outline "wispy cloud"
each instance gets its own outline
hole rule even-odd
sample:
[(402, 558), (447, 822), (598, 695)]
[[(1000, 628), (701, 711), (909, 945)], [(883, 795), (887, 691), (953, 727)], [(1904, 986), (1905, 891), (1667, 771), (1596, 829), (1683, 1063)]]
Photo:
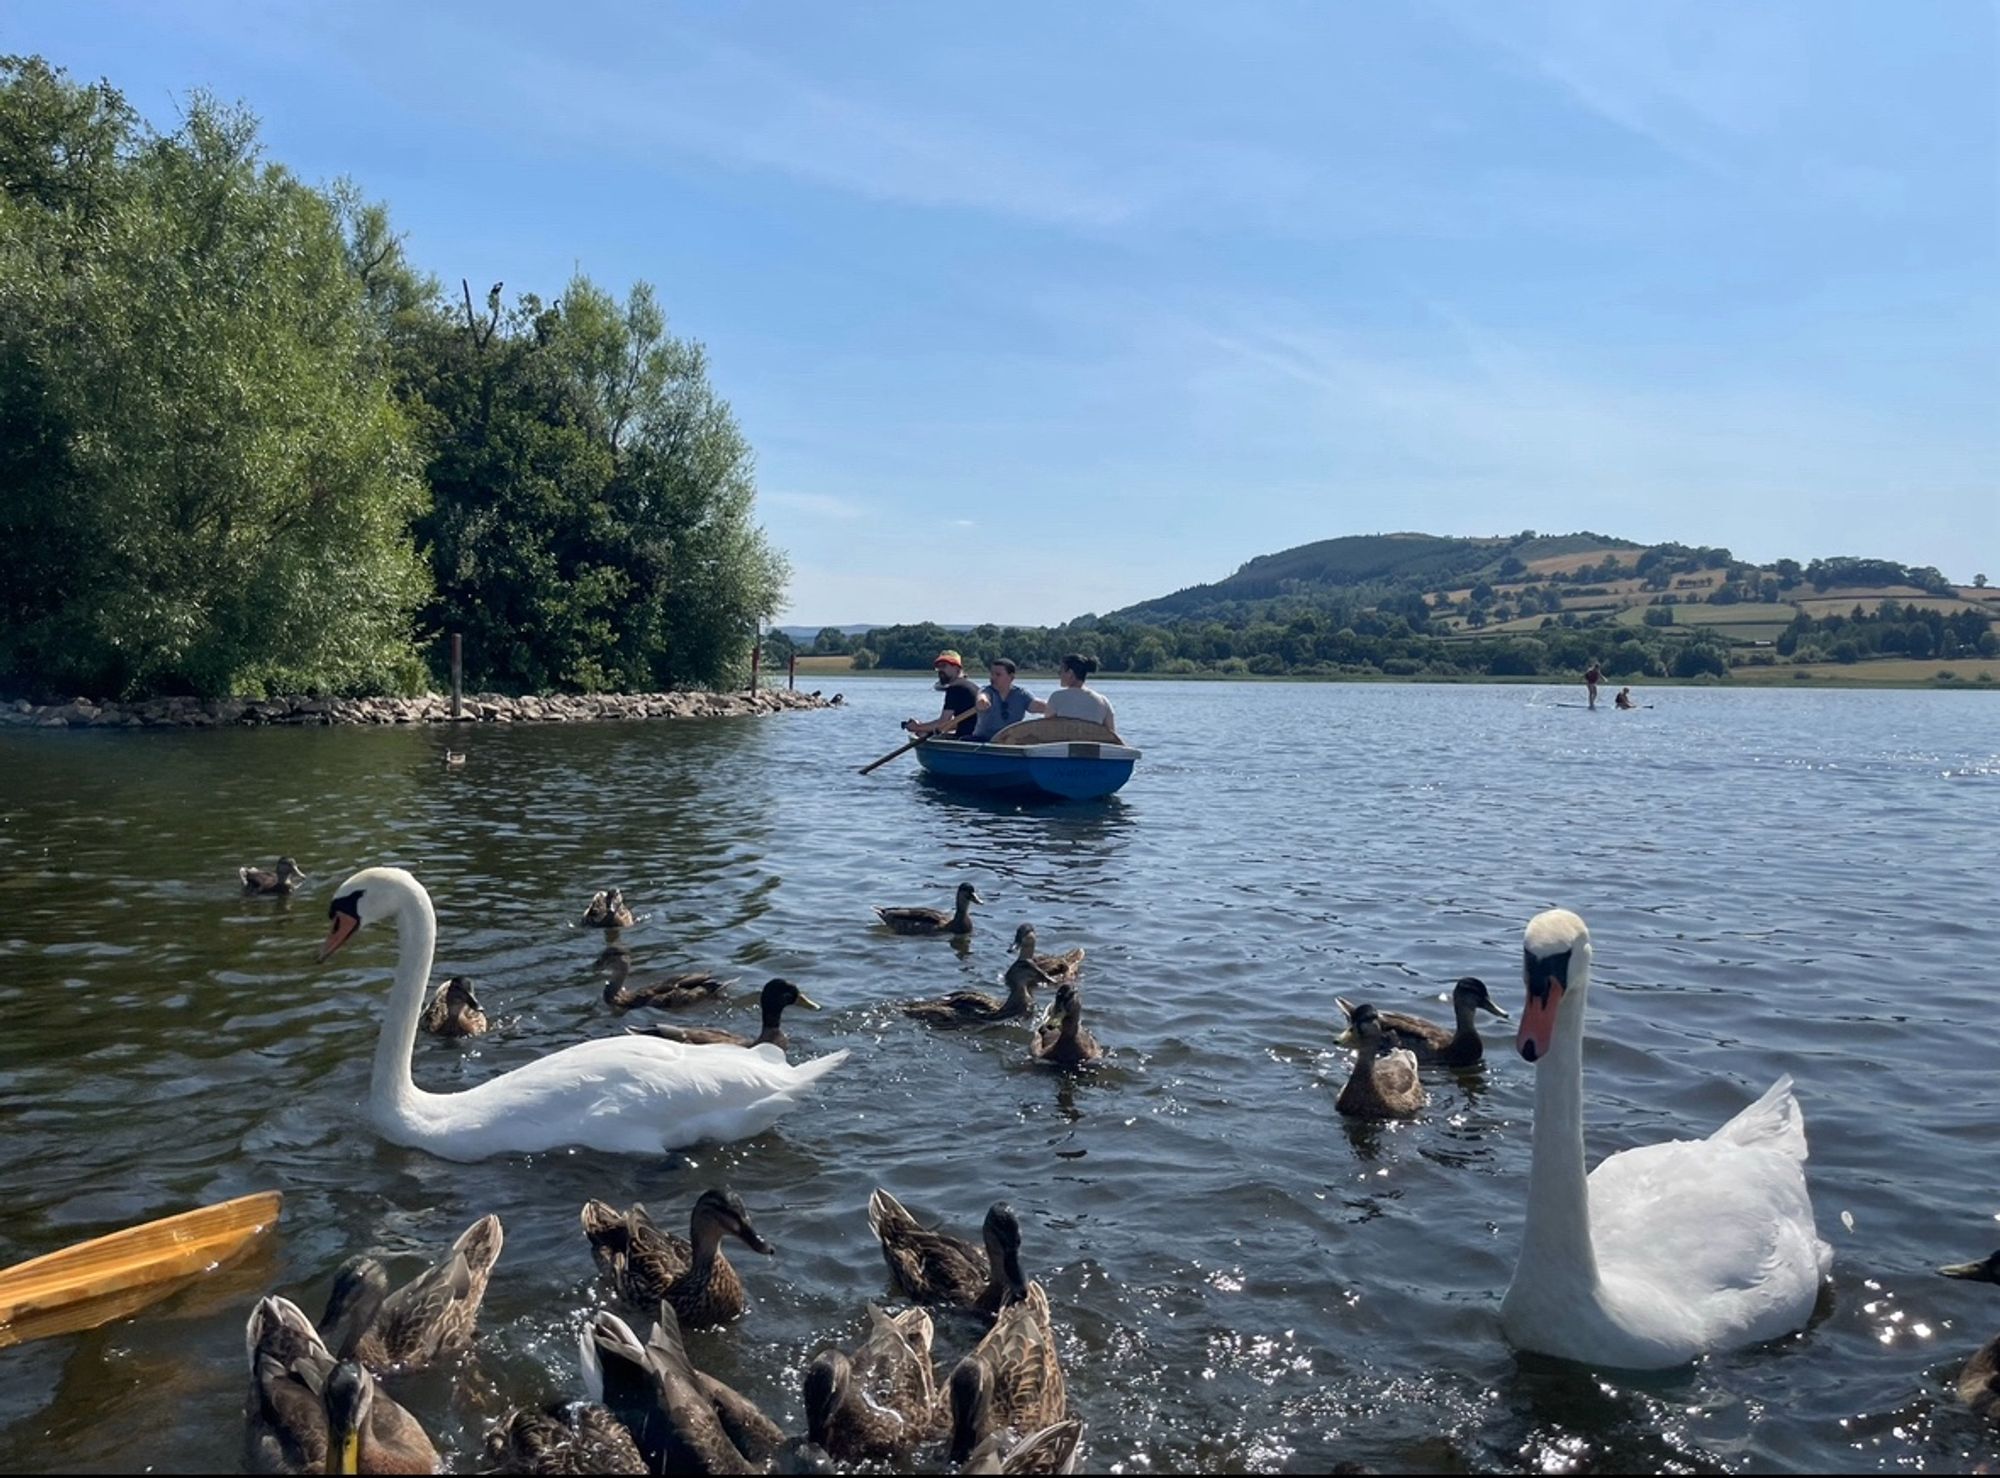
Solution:
[(771, 492), (767, 491), (759, 494), (760, 501), (767, 505), (818, 519), (852, 521), (865, 517), (868, 510), (859, 503), (837, 496), (820, 493), (785, 491)]

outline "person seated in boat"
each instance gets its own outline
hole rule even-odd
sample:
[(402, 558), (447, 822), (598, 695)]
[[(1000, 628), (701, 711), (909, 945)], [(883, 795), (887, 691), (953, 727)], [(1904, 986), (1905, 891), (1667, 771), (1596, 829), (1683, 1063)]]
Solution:
[(956, 650), (945, 650), (934, 659), (938, 688), (944, 697), (940, 716), (934, 720), (906, 719), (901, 726), (905, 731), (917, 737), (943, 733), (946, 737), (970, 739), (978, 714), (979, 692), (973, 683), (964, 676), (962, 659)]
[(1621, 689), (1614, 699), (1615, 708), (1622, 710), (1630, 710), (1636, 706), (1631, 695), (1629, 686)]
[(1026, 718), (1034, 701), (1031, 693), (1015, 684), (1017, 665), (1011, 658), (998, 657), (989, 665), (989, 684), (980, 692), (976, 706), (978, 715), (971, 737), (976, 742), (990, 742), (999, 731)]
[(1045, 700), (1032, 701), (1029, 706), (1031, 712), (1050, 716), (1076, 719), (1099, 724), (1112, 731), (1116, 740), (1115, 716), (1112, 705), (1099, 693), (1087, 686), (1087, 678), (1097, 670), (1098, 662), (1093, 658), (1073, 653), (1062, 658), (1059, 674), (1060, 687)]

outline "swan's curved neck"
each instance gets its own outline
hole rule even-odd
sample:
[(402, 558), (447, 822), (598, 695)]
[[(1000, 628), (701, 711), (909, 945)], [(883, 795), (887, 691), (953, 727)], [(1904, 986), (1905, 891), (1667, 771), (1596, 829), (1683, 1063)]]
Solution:
[(1599, 1278), (1591, 1232), (1582, 1122), (1582, 1048), (1591, 952), (1586, 942), (1575, 948), (1549, 1054), (1536, 1068), (1536, 1096), (1528, 1211), (1516, 1279), (1552, 1280), (1595, 1287)]
[(377, 1048), (372, 1077), (371, 1104), (377, 1117), (406, 1123), (424, 1095), (414, 1085), (411, 1069), (416, 1033), (434, 956), (436, 936), (435, 914), (428, 896), (420, 889), (396, 885), (402, 895), (397, 920), (399, 946), (397, 969)]

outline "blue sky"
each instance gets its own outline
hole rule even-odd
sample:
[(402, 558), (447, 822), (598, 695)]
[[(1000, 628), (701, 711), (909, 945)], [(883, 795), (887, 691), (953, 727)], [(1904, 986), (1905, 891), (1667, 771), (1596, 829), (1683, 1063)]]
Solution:
[(258, 111), (272, 155), (315, 180), (347, 175), (390, 205), (417, 261), (443, 278), (553, 294), (578, 266), (612, 287), (653, 280), (678, 330), (709, 345), (713, 374), (758, 450), (762, 518), (796, 566), (788, 622), (1059, 620), (1223, 575), (1252, 555), (1343, 532), (1572, 530), (1723, 544), (1750, 558), (1865, 553), (2000, 579), (2000, 26), (1989, 2), (1412, 0), (1408, 3), (784, 4), (116, 4), (13, 0), (0, 14), (0, 45), (111, 80), (157, 122), (199, 85)]

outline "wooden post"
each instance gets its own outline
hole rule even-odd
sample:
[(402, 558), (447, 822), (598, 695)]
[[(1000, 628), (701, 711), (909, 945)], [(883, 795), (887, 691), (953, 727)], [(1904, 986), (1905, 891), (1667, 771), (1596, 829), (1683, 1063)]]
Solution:
[(796, 667), (797, 655), (795, 647), (788, 658), (788, 673), (787, 686), (788, 690), (796, 690)]
[(750, 692), (753, 696), (758, 692), (760, 680), (761, 646), (761, 635), (753, 641), (752, 664), (750, 682)]
[(462, 634), (452, 632), (450, 642), (451, 718), (455, 721), (462, 718)]

